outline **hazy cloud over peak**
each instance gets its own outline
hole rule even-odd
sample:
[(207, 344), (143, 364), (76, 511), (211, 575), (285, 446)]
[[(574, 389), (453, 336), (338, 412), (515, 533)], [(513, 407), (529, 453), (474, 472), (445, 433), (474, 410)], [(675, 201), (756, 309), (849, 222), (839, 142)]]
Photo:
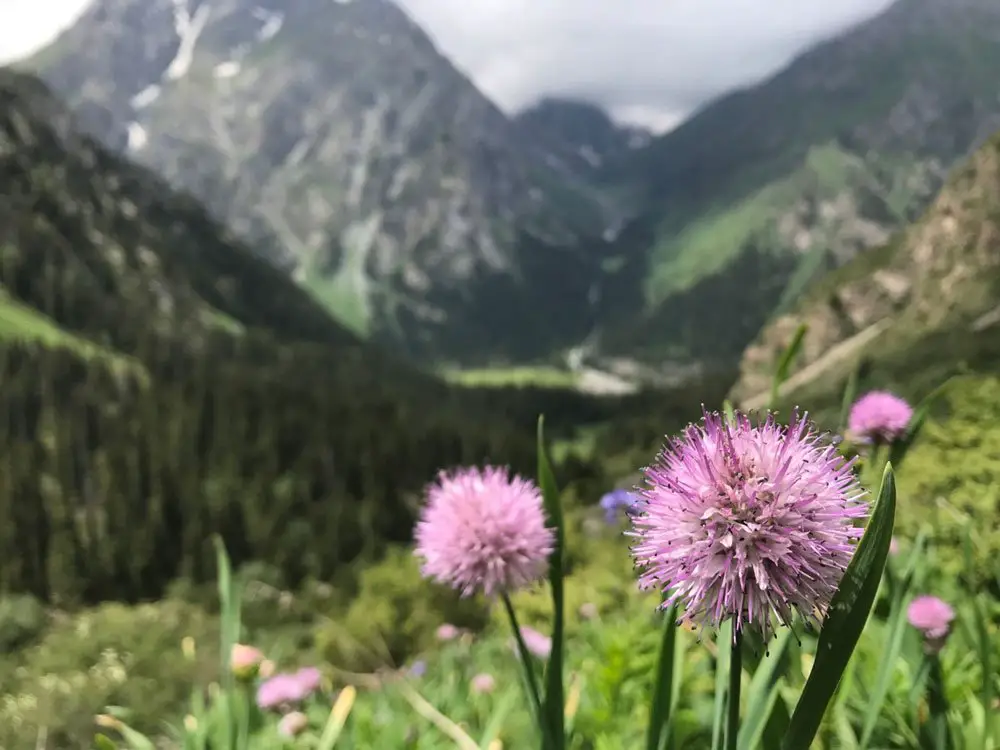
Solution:
[[(720, 93), (769, 75), (816, 41), (833, 35), (886, 8), (892, 0), (617, 0), (397, 0), (434, 38), (440, 49), (506, 110), (516, 110), (547, 94), (587, 99), (608, 107), (617, 118), (663, 127)], [(89, 4), (89, 0), (0, 0), (0, 63), (27, 54), (50, 40)]]
[(509, 110), (519, 108), (548, 93), (591, 99), (608, 107), (620, 118), (665, 125), (722, 92), (769, 75), (816, 42), (836, 34), (890, 6), (892, 0), (629, 0), (620, 2), (598, 0), (398, 0), (432, 35), (442, 51), (464, 70), (499, 104)]

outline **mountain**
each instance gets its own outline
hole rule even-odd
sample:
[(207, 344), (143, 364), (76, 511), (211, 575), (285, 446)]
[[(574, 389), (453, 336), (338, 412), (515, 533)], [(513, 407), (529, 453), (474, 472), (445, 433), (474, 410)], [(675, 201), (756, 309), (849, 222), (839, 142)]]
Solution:
[(948, 173), (1000, 126), (1000, 88), (995, 73), (1000, 62), (1000, 4), (987, 0), (899, 0), (881, 15), (805, 53), (769, 80), (719, 98), (669, 133), (607, 165), (600, 179), (628, 187), (629, 194), (641, 196), (637, 217), (617, 239), (615, 272), (606, 279), (598, 318), (604, 322), (600, 348), (609, 353), (639, 353), (650, 359), (695, 357), (729, 366), (769, 317), (786, 309), (812, 281), (861, 253), (884, 244), (898, 230), (919, 216), (940, 188)]
[(758, 396), (766, 390), (775, 364), (800, 324), (809, 326), (797, 365), (784, 390), (786, 397), (811, 402), (808, 394), (836, 391), (861, 361), (866, 378), (921, 398), (951, 375), (972, 371), (995, 373), (1000, 359), (1000, 162), (1000, 133), (996, 134), (956, 171), (921, 220), (876, 250), (860, 255), (809, 288), (791, 311), (775, 319), (747, 350), (741, 364), (741, 376), (732, 393), (733, 399), (754, 406), (761, 405)]
[[(26, 65), (35, 70), (77, 111), (81, 125), (111, 148), (121, 150), (202, 200), (212, 214), (288, 272), (349, 327), (406, 354), (436, 358), (533, 355), (586, 331), (587, 291), (599, 262), (577, 248), (583, 239), (599, 236), (620, 214), (607, 196), (494, 106), (436, 50), (428, 36), (390, 0), (350, 0), (294, 4), (252, 0), (96, 0), (74, 25)], [(552, 322), (526, 326), (516, 314), (508, 324), (496, 311), (541, 306), (555, 293), (567, 310)]]
[(529, 141), (543, 144), (554, 164), (571, 171), (590, 181), (599, 180), (604, 167), (620, 160), (631, 151), (647, 145), (653, 136), (650, 132), (640, 127), (617, 124), (601, 107), (588, 102), (558, 97), (545, 97), (518, 113), (514, 119), (515, 124), (524, 131)]
[[(444, 466), (490, 460), (530, 471), (535, 461), (533, 426), (541, 407), (529, 392), (512, 397), (454, 389), (363, 342), (332, 320), (325, 310), (284, 273), (263, 260), (214, 221), (194, 197), (173, 190), (146, 168), (132, 164), (75, 131), (72, 114), (39, 80), (0, 68), (0, 369), (4, 384), (0, 399), (0, 591), (28, 591), (57, 602), (154, 597), (179, 576), (205, 580), (213, 575), (212, 533), (222, 533), (236, 559), (268, 559), (293, 578), (329, 578), (359, 556), (376, 554), (387, 541), (410, 539), (415, 499), (428, 479)], [(577, 418), (589, 405), (565, 396), (560, 410)]]

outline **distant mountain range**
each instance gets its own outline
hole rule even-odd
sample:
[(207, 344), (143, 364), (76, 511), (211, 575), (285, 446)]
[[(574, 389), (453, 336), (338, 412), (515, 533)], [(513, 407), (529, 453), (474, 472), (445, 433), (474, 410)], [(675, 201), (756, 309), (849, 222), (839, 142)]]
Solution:
[(191, 192), (260, 254), (292, 276), (348, 327), (403, 354), (460, 364), (561, 358), (570, 351), (608, 363), (640, 360), (658, 369), (696, 364), (728, 369), (769, 318), (786, 310), (822, 275), (890, 237), (925, 209), (953, 167), (1000, 127), (1000, 4), (987, 0), (899, 0), (882, 15), (806, 53), (767, 82), (722, 97), (661, 138), (617, 125), (592, 105), (552, 98), (511, 119), (497, 109), (435, 49), (426, 34), (389, 0), (357, 0), (295, 5), (229, 0), (97, 0), (76, 24), (26, 65), (38, 71), (70, 104), (85, 129)]

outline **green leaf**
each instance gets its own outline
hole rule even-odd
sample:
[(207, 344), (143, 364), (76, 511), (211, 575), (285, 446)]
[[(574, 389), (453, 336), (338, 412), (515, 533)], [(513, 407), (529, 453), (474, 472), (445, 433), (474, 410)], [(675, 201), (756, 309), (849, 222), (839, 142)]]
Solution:
[(919, 434), (933, 404), (942, 394), (947, 386), (951, 383), (953, 379), (948, 379), (924, 398), (914, 410), (906, 430), (902, 437), (891, 445), (889, 453), (889, 462), (898, 467), (912, 446)]
[(673, 672), (675, 661), (675, 649), (677, 638), (677, 605), (673, 604), (665, 611), (661, 641), (651, 699), (649, 723), (647, 729), (647, 750), (659, 750), (669, 728), (674, 700), (673, 692), (674, 686)]
[(923, 559), (926, 534), (922, 530), (912, 549), (904, 575), (894, 591), (886, 630), (887, 638), (880, 656), (879, 666), (874, 682), (874, 686), (868, 696), (867, 705), (859, 746), (860, 750), (866, 750), (870, 742), (883, 707), (902, 646), (907, 623), (906, 618), (906, 602), (920, 563)]
[(742, 750), (751, 750), (756, 747), (763, 733), (767, 722), (770, 718), (776, 701), (780, 699), (779, 693), (782, 681), (782, 672), (789, 643), (793, 640), (793, 632), (789, 627), (780, 632), (769, 654), (761, 660), (749, 686), (746, 716), (740, 729), (738, 748)]
[(565, 726), (564, 717), (565, 705), (563, 676), (564, 624), (564, 574), (563, 569), (564, 523), (559, 491), (545, 450), (544, 431), (544, 416), (539, 416), (537, 430), (538, 478), (545, 510), (555, 534), (555, 545), (549, 559), (549, 577), (553, 607), (552, 647), (545, 674), (545, 694), (543, 706), (544, 720), (548, 723), (554, 745), (553, 750), (562, 750), (565, 744)]
[(117, 748), (113, 741), (104, 734), (97, 734), (94, 739), (95, 750), (117, 750)]
[(886, 464), (880, 489), (870, 520), (855, 553), (833, 598), (817, 644), (817, 651), (811, 671), (792, 715), (789, 727), (782, 744), (782, 750), (802, 750), (810, 747), (819, 728), (824, 714), (865, 626), (877, 593), (887, 558), (894, 524), (896, 501), (895, 482), (891, 464)]
[(781, 385), (787, 380), (791, 367), (800, 351), (806, 334), (808, 330), (808, 324), (802, 322), (797, 329), (790, 343), (783, 353), (773, 377), (770, 395), (767, 408), (772, 411), (777, 404)]
[(841, 410), (838, 424), (842, 433), (846, 431), (849, 421), (850, 410), (857, 396), (859, 381), (860, 363), (851, 373), (846, 384), (842, 399)]
[(729, 619), (721, 625), (715, 642), (717, 649), (712, 731), (712, 750), (721, 750), (723, 741), (723, 731), (726, 716), (729, 669), (730, 663), (733, 621)]

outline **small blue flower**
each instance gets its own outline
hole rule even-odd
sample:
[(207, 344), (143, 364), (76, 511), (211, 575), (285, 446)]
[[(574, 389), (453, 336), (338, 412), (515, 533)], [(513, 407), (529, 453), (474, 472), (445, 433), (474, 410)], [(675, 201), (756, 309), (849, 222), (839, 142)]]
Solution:
[(427, 667), (426, 661), (418, 660), (413, 663), (408, 670), (410, 675), (417, 678), (421, 677), (425, 674)]
[(605, 518), (608, 524), (616, 524), (619, 519), (619, 514), (623, 509), (627, 515), (635, 509), (638, 498), (630, 491), (623, 489), (617, 489), (604, 495), (600, 501), (600, 505), (605, 512)]

